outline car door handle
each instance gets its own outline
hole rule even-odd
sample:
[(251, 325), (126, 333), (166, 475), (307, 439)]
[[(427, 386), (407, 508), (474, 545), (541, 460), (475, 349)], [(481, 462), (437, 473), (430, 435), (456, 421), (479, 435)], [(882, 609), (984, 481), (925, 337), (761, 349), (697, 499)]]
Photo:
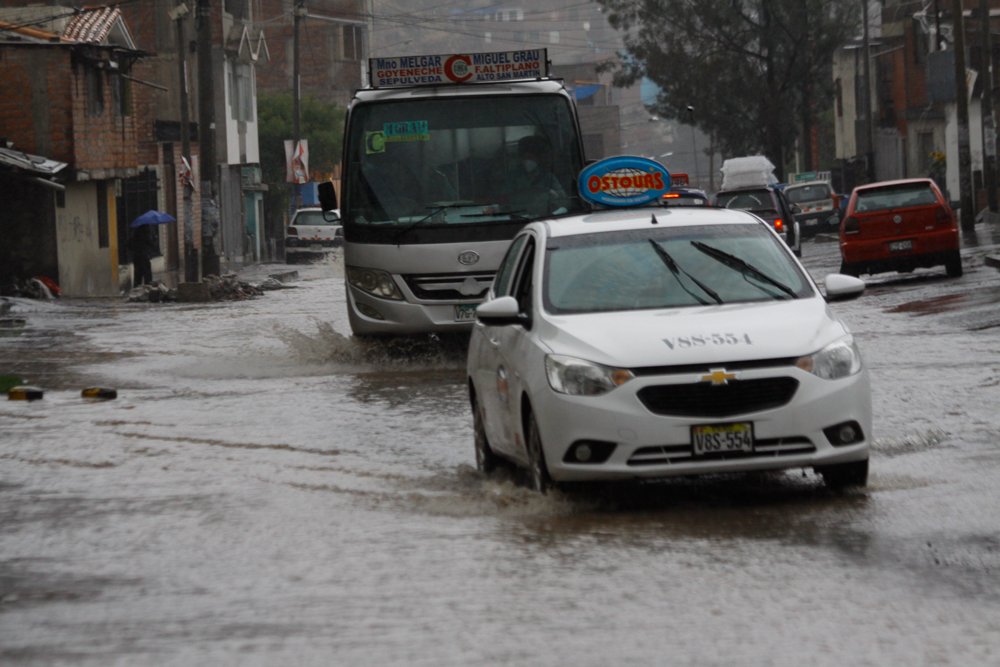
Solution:
[(490, 345), (496, 348), (500, 346), (500, 342), (498, 338), (490, 337), (492, 336), (487, 336), (487, 339)]

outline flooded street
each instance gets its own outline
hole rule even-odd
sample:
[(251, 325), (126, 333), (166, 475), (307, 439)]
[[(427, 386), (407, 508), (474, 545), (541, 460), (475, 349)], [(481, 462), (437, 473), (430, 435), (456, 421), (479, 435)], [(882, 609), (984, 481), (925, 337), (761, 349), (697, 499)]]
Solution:
[[(0, 402), (0, 664), (314, 665), (569, 664), (775, 665), (904, 664), (996, 665), (1000, 656), (1000, 271), (983, 265), (983, 254), (998, 252), (989, 229), (983, 245), (965, 244), (965, 276), (948, 280), (941, 269), (875, 276), (860, 300), (832, 305), (856, 335), (872, 375), (875, 437), (867, 490), (832, 494), (811, 471), (679, 481), (607, 489), (596, 495), (535, 495), (508, 473), (486, 479), (475, 470), (463, 346), (455, 341), (361, 345), (349, 336), (340, 263), (296, 266), (301, 279), (251, 301), (203, 304), (18, 301), (0, 333), (0, 374), (16, 374), (45, 389), (44, 400)], [(817, 279), (839, 267), (836, 243), (807, 242), (803, 261)], [(81, 399), (83, 386), (116, 387), (116, 401)], [(285, 266), (253, 267), (258, 278)]]

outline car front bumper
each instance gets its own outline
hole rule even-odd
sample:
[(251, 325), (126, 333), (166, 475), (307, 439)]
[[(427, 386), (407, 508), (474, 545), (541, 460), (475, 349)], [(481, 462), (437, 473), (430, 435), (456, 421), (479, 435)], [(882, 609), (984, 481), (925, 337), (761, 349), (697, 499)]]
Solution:
[[(866, 371), (840, 380), (824, 380), (796, 368), (782, 368), (783, 375), (794, 377), (800, 383), (789, 401), (780, 407), (723, 416), (667, 416), (652, 413), (639, 399), (637, 392), (644, 387), (668, 384), (697, 384), (701, 375), (639, 377), (600, 397), (569, 396), (548, 391), (534, 411), (551, 477), (558, 482), (639, 479), (721, 473), (815, 467), (868, 459), (872, 434), (872, 421), (869, 379)], [(754, 436), (754, 451), (695, 457), (692, 445), (692, 426), (730, 423), (751, 422)], [(566, 460), (573, 445), (581, 441), (614, 444), (610, 456), (602, 463), (583, 463)], [(823, 431), (850, 421), (860, 426), (862, 437), (854, 443), (835, 446)], [(740, 381), (773, 376), (774, 369), (740, 371)]]

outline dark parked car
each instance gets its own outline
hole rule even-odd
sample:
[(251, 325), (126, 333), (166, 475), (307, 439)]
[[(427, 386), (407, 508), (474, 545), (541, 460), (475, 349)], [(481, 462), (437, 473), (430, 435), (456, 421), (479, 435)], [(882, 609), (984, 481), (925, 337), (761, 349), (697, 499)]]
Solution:
[(888, 271), (908, 272), (916, 268), (944, 265), (949, 276), (958, 277), (963, 273), (959, 241), (959, 232), (954, 212), (938, 187), (931, 179), (918, 178), (882, 182), (856, 187), (852, 193), (840, 229), (841, 273), (855, 276)]
[(804, 237), (809, 237), (821, 232), (838, 230), (841, 217), (840, 196), (836, 194), (831, 184), (826, 181), (812, 181), (789, 185), (784, 188), (784, 193), (789, 203), (798, 206), (801, 211), (795, 216), (800, 225), (800, 229)]
[(782, 236), (788, 246), (796, 256), (801, 256), (801, 242), (798, 222), (794, 219), (797, 208), (790, 205), (781, 190), (773, 185), (763, 185), (719, 191), (715, 194), (714, 203), (716, 207), (746, 210), (756, 215), (772, 225), (776, 232)]

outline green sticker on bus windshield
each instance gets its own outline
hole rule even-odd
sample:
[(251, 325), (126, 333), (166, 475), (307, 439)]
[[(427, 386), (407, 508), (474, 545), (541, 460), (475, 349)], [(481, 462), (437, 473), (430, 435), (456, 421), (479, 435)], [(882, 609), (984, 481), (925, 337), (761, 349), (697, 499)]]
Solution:
[(380, 131), (365, 132), (365, 154), (377, 154), (385, 152), (385, 145), (386, 141), (384, 133)]
[(425, 120), (414, 120), (412, 121), (404, 121), (388, 122), (383, 124), (383, 131), (386, 143), (399, 142), (430, 141), (429, 122)]

